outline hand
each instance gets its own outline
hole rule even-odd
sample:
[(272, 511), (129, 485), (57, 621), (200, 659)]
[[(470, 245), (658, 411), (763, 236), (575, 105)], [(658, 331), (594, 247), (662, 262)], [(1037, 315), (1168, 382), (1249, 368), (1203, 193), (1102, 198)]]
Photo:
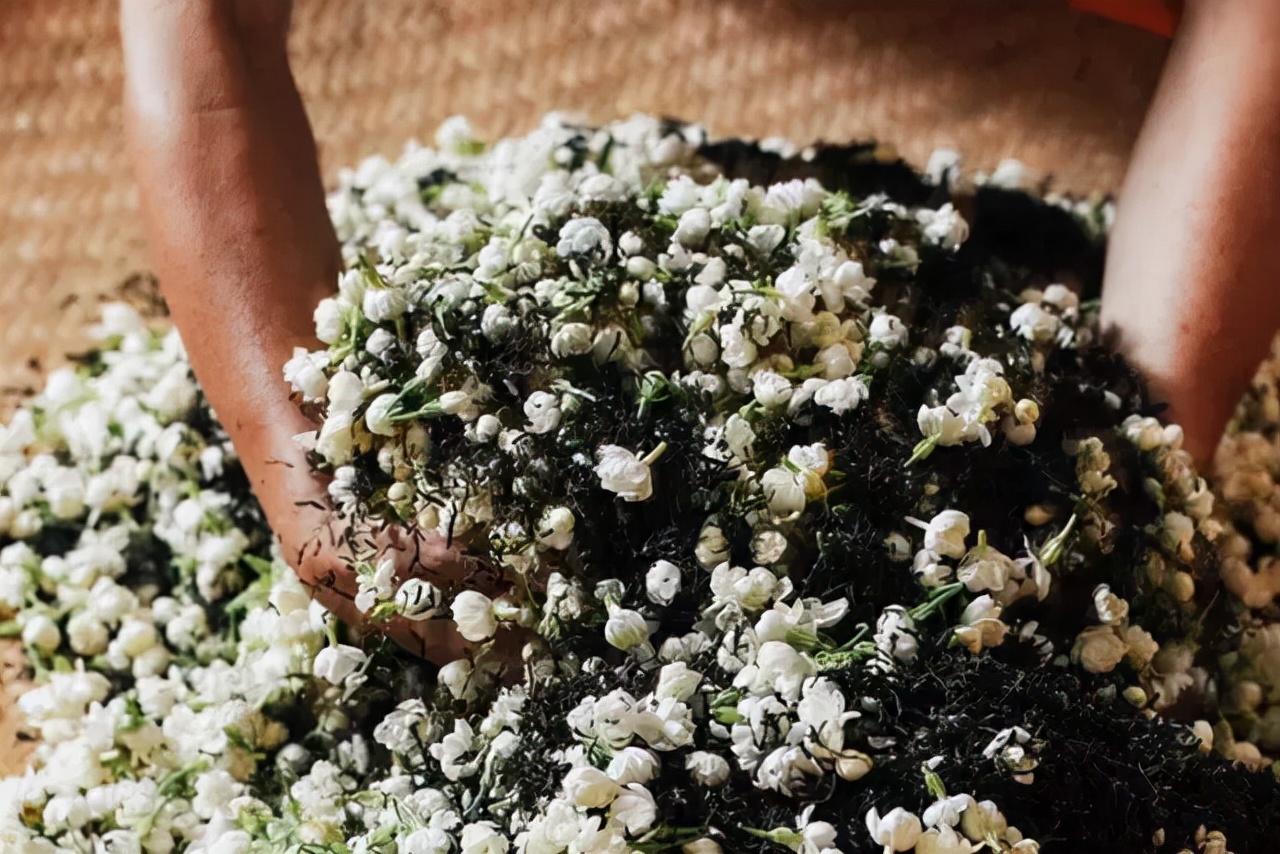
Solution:
[[(286, 46), (290, 0), (121, 0), (121, 27), (125, 51), (127, 130), (152, 252), (164, 293), (204, 392), (231, 438), (265, 514), (299, 576), (338, 617), (357, 626), (364, 618), (352, 602), (358, 584), (348, 565), (351, 556), (334, 537), (325, 484), (314, 475), (292, 437), (315, 427), (292, 401), (281, 368), (297, 346), (317, 348), (311, 316), (318, 301), (334, 290), (339, 266), (338, 245), (326, 212), (314, 141), (289, 68)], [(397, 619), (388, 631), (408, 648), (438, 662), (456, 659), (464, 646), (449, 620), (415, 623)], [(385, 531), (384, 547), (396, 553), (404, 573), (461, 567), (461, 556), (433, 540)]]
[(438, 664), (444, 664), (465, 656), (470, 648), (446, 614), (438, 614), (422, 620), (411, 620), (397, 615), (387, 623), (370, 628), (356, 602), (359, 590), (356, 578), (349, 568), (357, 558), (350, 545), (352, 538), (369, 543), (374, 548), (359, 555), (373, 564), (389, 558), (395, 562), (397, 578), (419, 577), (441, 586), (452, 584), (466, 577), (466, 561), (457, 551), (445, 548), (440, 539), (398, 527), (367, 528), (353, 538), (348, 532), (347, 523), (331, 515), (318, 530), (309, 525), (276, 529), (291, 564), (316, 597), (338, 618), (351, 625), (362, 625), (385, 634), (405, 649)]

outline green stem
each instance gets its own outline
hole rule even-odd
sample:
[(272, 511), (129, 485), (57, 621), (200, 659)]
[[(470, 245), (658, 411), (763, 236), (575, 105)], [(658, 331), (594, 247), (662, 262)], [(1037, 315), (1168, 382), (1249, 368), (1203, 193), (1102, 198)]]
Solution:
[(927, 459), (933, 452), (939, 444), (939, 434), (927, 437), (918, 442), (914, 448), (912, 455), (904, 464), (904, 468), (909, 467), (915, 463)]
[(935, 588), (933, 595), (925, 602), (908, 611), (909, 616), (916, 621), (922, 621), (936, 612), (948, 601), (956, 596), (965, 586), (963, 582), (956, 582), (949, 585), (945, 585)]
[(1042, 563), (1046, 568), (1057, 562), (1066, 552), (1068, 539), (1072, 533), (1077, 520), (1077, 514), (1073, 513), (1064, 527), (1060, 532), (1044, 544), (1039, 557)]
[(640, 460), (647, 465), (652, 465), (665, 454), (669, 447), (667, 441), (662, 441), (655, 449)]
[(940, 776), (925, 764), (922, 769), (925, 779), (927, 789), (937, 800), (944, 800), (947, 796), (945, 786)]

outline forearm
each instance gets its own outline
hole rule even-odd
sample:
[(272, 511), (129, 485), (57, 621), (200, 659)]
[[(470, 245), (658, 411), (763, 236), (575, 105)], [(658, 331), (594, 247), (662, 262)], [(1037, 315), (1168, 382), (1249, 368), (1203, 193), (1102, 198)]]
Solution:
[(1110, 247), (1103, 308), (1103, 323), (1119, 332), (1121, 346), (1148, 376), (1156, 393), (1171, 405), (1172, 416), (1186, 427), (1190, 451), (1202, 460), (1209, 456), (1225, 422), (1280, 324), (1280, 242), (1276, 236), (1280, 213), (1280, 5), (1269, 0), (1204, 0), (1187, 4), (1185, 19), (1134, 155), (1123, 191)]
[[(122, 0), (128, 127), (154, 261), (164, 292), (198, 378), (240, 452), (255, 487), (268, 477), (287, 477), (298, 492), (316, 492), (299, 453), (281, 438), (311, 427), (289, 399), (280, 368), (296, 346), (315, 346), (311, 315), (317, 301), (334, 289), (338, 263), (334, 236), (325, 211), (313, 139), (288, 66), (284, 37), (288, 3), (270, 0), (252, 7), (216, 0)], [(260, 17), (249, 25), (236, 15), (244, 7)], [(278, 462), (297, 468), (293, 475), (267, 469)], [(282, 506), (266, 508), (270, 516), (291, 511)]]

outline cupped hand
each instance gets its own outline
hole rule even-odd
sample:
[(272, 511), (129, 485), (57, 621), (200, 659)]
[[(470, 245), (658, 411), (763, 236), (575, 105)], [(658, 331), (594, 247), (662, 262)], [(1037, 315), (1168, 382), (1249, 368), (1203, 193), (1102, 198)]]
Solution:
[[(422, 578), (444, 588), (468, 581), (470, 563), (458, 549), (448, 547), (438, 535), (391, 525), (357, 524), (342, 518), (329, 506), (322, 479), (306, 468), (305, 460), (287, 458), (289, 448), (280, 448), (285, 459), (267, 455), (264, 475), (253, 480), (255, 492), (274, 533), (279, 537), (281, 554), (316, 598), (338, 619), (367, 633), (385, 634), (407, 650), (440, 665), (464, 656), (470, 651), (446, 609), (411, 620), (398, 615), (385, 622), (372, 623), (357, 604), (360, 583), (352, 567), (361, 562), (376, 564), (391, 558), (395, 566), (397, 583), (412, 578)], [(293, 440), (284, 430), (273, 428), (243, 443), (257, 447), (262, 440), (274, 440), (277, 447)]]

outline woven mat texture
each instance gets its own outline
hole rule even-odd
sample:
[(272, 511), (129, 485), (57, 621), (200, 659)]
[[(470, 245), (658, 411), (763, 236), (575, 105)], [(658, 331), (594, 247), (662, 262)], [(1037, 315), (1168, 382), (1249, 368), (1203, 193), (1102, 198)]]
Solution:
[[(761, 0), (297, 0), (291, 43), (296, 75), (312, 117), (326, 175), (371, 153), (395, 154), (410, 137), (428, 139), (442, 118), (464, 112), (485, 137), (526, 131), (549, 109), (569, 110), (600, 121), (640, 111), (701, 122), (722, 136), (784, 136), (799, 142), (883, 139), (919, 165), (943, 144), (963, 151), (970, 166), (989, 168), (1008, 155), (1056, 176), (1058, 186), (1081, 193), (1116, 188), (1167, 46), (1156, 37), (1071, 12), (1061, 0), (915, 0), (768, 2)], [(132, 183), (121, 145), (121, 61), (114, 0), (0, 0), (0, 419), (63, 353), (84, 346), (83, 330), (99, 300), (146, 263)], [(4, 696), (14, 690), (12, 650), (0, 649), (0, 773), (22, 753), (12, 741), (17, 723)]]

